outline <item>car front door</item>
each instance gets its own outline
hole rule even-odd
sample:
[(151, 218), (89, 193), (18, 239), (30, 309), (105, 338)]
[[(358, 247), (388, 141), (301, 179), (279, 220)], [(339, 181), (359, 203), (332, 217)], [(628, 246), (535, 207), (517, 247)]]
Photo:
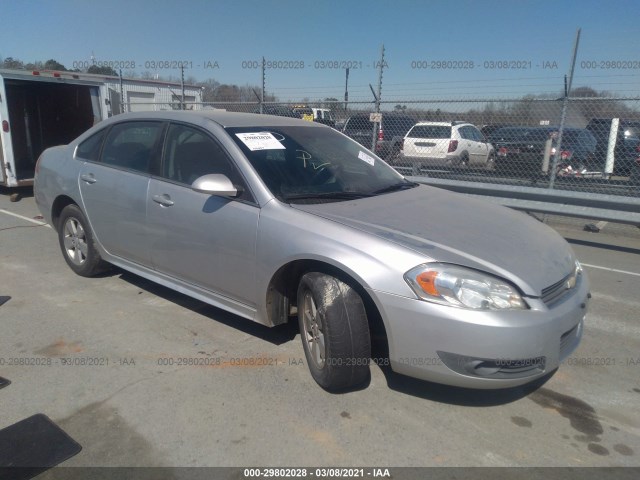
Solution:
[[(242, 177), (224, 148), (207, 132), (191, 126), (176, 123), (169, 126), (165, 143), (161, 175), (151, 179), (147, 199), (147, 225), (150, 233), (152, 262), (157, 271), (235, 302), (239, 302), (246, 306), (255, 307), (256, 238), (260, 211)], [(207, 195), (190, 189), (193, 181), (203, 175), (215, 173), (224, 174), (242, 191), (237, 198)]]
[[(115, 124), (111, 129), (100, 132), (79, 145), (75, 155), (78, 160), (84, 161), (78, 178), (84, 211), (97, 240), (109, 254), (143, 265), (149, 265), (150, 260), (148, 238), (145, 225), (147, 194), (151, 173), (155, 164), (159, 163), (159, 154), (164, 123), (156, 121), (133, 121)], [(100, 155), (101, 136), (106, 136)]]

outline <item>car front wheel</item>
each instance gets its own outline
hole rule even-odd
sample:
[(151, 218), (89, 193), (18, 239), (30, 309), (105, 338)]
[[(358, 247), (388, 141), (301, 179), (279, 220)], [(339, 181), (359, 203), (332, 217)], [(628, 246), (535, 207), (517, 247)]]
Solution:
[(71, 269), (78, 275), (88, 277), (92, 276), (104, 270), (107, 264), (103, 261), (95, 247), (93, 236), (85, 216), (77, 205), (72, 204), (65, 207), (61, 213), (58, 225), (58, 234), (60, 246), (65, 260)]
[(301, 278), (297, 293), (299, 326), (306, 359), (312, 376), (319, 385), (329, 391), (345, 390), (360, 386), (370, 378), (369, 364), (371, 355), (370, 334), (365, 307), (359, 294), (347, 284), (332, 276), (317, 272), (309, 272)]

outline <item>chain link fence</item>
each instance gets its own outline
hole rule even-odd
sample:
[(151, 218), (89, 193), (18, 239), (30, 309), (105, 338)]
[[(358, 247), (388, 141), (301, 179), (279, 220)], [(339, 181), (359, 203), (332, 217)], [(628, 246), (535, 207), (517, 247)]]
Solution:
[[(640, 98), (562, 98), (555, 99), (528, 98), (515, 100), (448, 100), (414, 101), (402, 100), (382, 101), (378, 116), (372, 102), (321, 102), (302, 104), (290, 102), (243, 102), (187, 103), (183, 107), (188, 110), (222, 109), (228, 111), (286, 116), (324, 123), (340, 131), (374, 152), (402, 173), (408, 175), (504, 185), (537, 187), (635, 197), (640, 197)], [(151, 109), (177, 109), (175, 103), (155, 106)]]

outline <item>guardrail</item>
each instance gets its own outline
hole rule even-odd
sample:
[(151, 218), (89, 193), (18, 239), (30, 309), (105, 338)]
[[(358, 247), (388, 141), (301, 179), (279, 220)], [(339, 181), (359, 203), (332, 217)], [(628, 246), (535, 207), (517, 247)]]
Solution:
[(440, 179), (419, 176), (408, 176), (409, 180), (461, 193), (481, 197), (502, 205), (519, 210), (590, 219), (604, 220), (613, 222), (640, 226), (640, 198), (612, 195), (517, 186), (478, 183), (454, 180)]

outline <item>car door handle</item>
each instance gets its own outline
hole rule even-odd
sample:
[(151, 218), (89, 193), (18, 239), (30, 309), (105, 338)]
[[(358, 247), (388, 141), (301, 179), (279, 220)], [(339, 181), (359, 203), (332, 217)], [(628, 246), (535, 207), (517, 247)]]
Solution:
[(169, 195), (165, 194), (161, 195), (155, 195), (152, 197), (154, 202), (158, 203), (162, 206), (167, 207), (174, 205), (174, 202), (171, 200)]
[(82, 174), (80, 177), (81, 180), (89, 184), (93, 184), (97, 182), (97, 180), (94, 176), (93, 174)]

